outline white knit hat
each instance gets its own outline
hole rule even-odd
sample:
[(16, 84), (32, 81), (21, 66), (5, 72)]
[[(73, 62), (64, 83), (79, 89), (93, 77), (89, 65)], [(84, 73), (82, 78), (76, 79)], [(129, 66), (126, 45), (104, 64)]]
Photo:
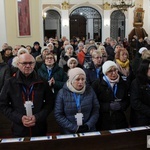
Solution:
[(77, 65), (76, 65), (77, 67), (78, 63), (77, 59), (74, 58), (74, 57), (70, 57), (72, 58), (69, 58), (67, 62), (67, 66), (69, 67), (71, 61), (75, 61)]
[(107, 72), (113, 67), (118, 68), (115, 62), (109, 60), (105, 62), (102, 66), (102, 71), (105, 76)]
[(84, 71), (84, 70), (78, 67), (76, 67), (74, 68), (69, 70), (68, 72), (69, 82), (72, 83), (73, 83), (73, 82), (76, 78), (77, 76), (82, 74), (83, 75), (84, 75), (86, 79), (86, 75)]
[(141, 47), (139, 50), (139, 52), (141, 55), (144, 50), (149, 50), (145, 47)]

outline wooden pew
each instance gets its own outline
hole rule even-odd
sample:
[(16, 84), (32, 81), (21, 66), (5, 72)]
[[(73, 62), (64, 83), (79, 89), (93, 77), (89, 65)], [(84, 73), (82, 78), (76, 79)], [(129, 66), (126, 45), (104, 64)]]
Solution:
[[(13, 136), (12, 135), (11, 128), (12, 122), (2, 114), (0, 112), (0, 138), (9, 137)], [(53, 112), (48, 116), (47, 123), (48, 121), (48, 134), (59, 134), (60, 130), (60, 129), (57, 123), (56, 124), (56, 120), (55, 120)]]
[(145, 150), (147, 146), (147, 135), (150, 135), (150, 129), (145, 129), (147, 130), (133, 131), (123, 133), (119, 133), (111, 134), (111, 133), (107, 131), (103, 131), (102, 130), (101, 135), (84, 137), (71, 138), (67, 139), (56, 139), (56, 136), (53, 135), (53, 137), (51, 140), (35, 141), (30, 141), (30, 139), (29, 137), (25, 138), (23, 142), (11, 143), (0, 143), (0, 149), (19, 149), (24, 150), (28, 149), (44, 150), (42, 149), (59, 150), (84, 150), (112, 150), (116, 149), (131, 150)]

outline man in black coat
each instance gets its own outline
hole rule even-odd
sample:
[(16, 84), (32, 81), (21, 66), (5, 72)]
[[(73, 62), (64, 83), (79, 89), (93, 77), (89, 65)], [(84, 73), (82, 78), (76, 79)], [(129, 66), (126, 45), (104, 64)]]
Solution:
[(17, 63), (18, 71), (13, 77), (7, 80), (1, 92), (0, 97), (0, 109), (4, 115), (8, 117), (13, 123), (12, 128), (12, 132), (14, 137), (35, 136), (42, 136), (46, 135), (47, 131), (47, 125), (46, 120), (50, 112), (52, 111), (53, 107), (53, 95), (49, 87), (48, 83), (40, 79), (34, 70), (35, 64), (35, 60), (33, 56), (29, 54), (23, 54), (21, 55), (20, 55)]

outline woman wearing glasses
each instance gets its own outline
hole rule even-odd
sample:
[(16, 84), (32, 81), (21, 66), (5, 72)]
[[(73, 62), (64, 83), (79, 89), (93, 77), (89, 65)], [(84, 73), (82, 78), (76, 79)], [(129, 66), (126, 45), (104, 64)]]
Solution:
[(100, 78), (95, 81), (92, 85), (93, 88), (96, 94), (100, 104), (100, 115), (99, 119), (97, 123), (97, 130), (104, 130), (117, 129), (124, 128), (128, 127), (127, 121), (125, 116), (124, 111), (127, 109), (129, 102), (127, 99), (127, 90), (126, 83), (120, 77), (118, 73), (118, 68), (114, 61), (107, 61), (103, 64), (102, 69), (103, 74), (100, 77)]
[(64, 84), (67, 80), (67, 75), (63, 70), (62, 68), (58, 66), (56, 60), (55, 61), (55, 56), (51, 53), (47, 53), (49, 54), (46, 54), (44, 62), (38, 70), (38, 73), (41, 77), (49, 82), (49, 86), (51, 87), (52, 91), (56, 97), (58, 91), (62, 88)]

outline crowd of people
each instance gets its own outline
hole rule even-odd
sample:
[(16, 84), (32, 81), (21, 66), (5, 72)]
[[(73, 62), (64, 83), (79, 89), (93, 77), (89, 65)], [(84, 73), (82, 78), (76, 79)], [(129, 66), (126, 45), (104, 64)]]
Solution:
[(147, 37), (144, 39), (134, 36), (132, 41), (128, 42), (126, 38), (118, 41), (110, 37), (106, 38), (104, 43), (98, 42), (98, 43), (93, 40), (81, 40), (76, 38), (69, 40), (63, 37), (59, 40), (52, 38), (46, 39), (42, 47), (38, 41), (33, 42), (33, 47), (29, 45), (17, 45), (13, 47), (4, 42), (0, 55), (0, 110), (6, 117), (12, 121), (12, 134), (14, 137), (31, 136), (44, 136), (47, 132), (47, 118), (51, 112), (60, 127), (60, 134), (80, 133), (87, 132), (125, 128), (150, 125), (150, 45), (150, 41)]

